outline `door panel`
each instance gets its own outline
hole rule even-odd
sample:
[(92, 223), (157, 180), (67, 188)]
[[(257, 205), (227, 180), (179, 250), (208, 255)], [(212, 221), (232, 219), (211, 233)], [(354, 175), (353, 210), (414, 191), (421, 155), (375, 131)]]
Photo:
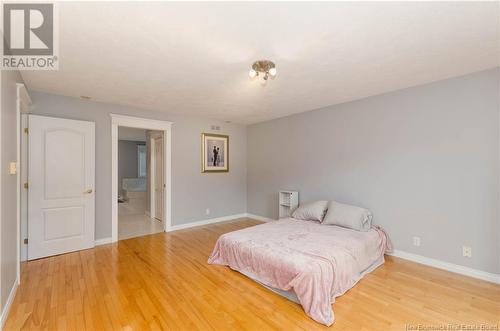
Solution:
[(164, 174), (163, 165), (163, 138), (156, 138), (154, 143), (155, 149), (155, 208), (155, 218), (160, 219), (158, 220), (163, 220), (163, 206), (164, 196), (163, 198), (164, 191), (164, 187), (163, 172)]
[[(85, 132), (77, 132), (63, 128), (58, 129), (45, 132), (45, 150), (44, 161), (45, 199), (76, 198), (80, 196), (85, 189), (84, 152)], [(71, 169), (71, 171), (66, 170)]]
[(84, 234), (85, 227), (84, 225), (85, 215), (83, 207), (77, 206), (78, 207), (56, 208), (48, 209), (44, 210), (44, 241), (46, 242), (57, 239), (72, 238), (76, 236), (80, 236)]
[(29, 176), (28, 203), (28, 259), (32, 259), (59, 254), (94, 247), (95, 209), (94, 189), (95, 155), (95, 126), (93, 122), (71, 120), (41, 116), (29, 115), (29, 159), (28, 172)]

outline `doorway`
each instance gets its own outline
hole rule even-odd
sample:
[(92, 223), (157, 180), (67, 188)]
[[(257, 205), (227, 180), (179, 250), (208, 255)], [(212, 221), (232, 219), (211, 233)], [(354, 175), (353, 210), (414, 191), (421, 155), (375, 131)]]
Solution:
[[(153, 120), (121, 115), (112, 114), (112, 201), (111, 205), (112, 219), (112, 243), (123, 239), (170, 230), (171, 224), (171, 122)], [(135, 134), (137, 138), (127, 138), (127, 134)]]
[(165, 185), (164, 186), (163, 132), (136, 128), (123, 127), (119, 126), (118, 132), (118, 240), (147, 235), (164, 231), (163, 218), (163, 200)]

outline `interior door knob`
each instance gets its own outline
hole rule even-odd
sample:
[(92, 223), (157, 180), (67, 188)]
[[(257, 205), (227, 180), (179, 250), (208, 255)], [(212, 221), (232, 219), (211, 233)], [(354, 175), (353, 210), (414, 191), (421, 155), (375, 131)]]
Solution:
[(84, 194), (90, 194), (94, 191), (91, 189), (86, 189), (88, 190), (84, 191)]

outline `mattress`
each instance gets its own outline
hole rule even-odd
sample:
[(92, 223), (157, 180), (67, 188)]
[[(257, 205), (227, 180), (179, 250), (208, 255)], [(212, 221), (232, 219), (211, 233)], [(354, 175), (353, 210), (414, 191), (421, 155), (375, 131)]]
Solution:
[[(245, 275), (266, 288), (275, 293), (285, 298), (298, 304), (300, 304), (299, 298), (297, 296), (293, 289), (287, 290), (283, 290), (261, 283), (258, 279), (254, 279), (252, 275)], [(380, 256), (369, 268), (365, 269), (362, 273), (364, 275), (374, 270), (379, 266), (384, 263), (384, 257)], [(331, 296), (331, 303), (335, 303), (335, 296)]]
[(390, 242), (386, 234), (381, 228), (374, 226), (368, 231), (362, 232), (331, 225), (323, 225), (317, 222), (297, 220), (291, 218), (267, 223), (221, 235), (208, 261), (212, 264), (225, 265), (251, 278), (272, 290), (292, 300), (300, 303), (307, 314), (319, 323), (330, 325), (335, 321), (331, 305), (337, 296), (341, 295), (351, 288), (367, 273), (373, 270), (384, 262), (384, 253), (390, 249)]

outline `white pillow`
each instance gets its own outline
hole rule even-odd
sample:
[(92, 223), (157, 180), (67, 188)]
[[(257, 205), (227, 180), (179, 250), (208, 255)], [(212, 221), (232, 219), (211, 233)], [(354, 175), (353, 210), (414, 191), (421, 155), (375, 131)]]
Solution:
[(323, 219), (328, 205), (328, 201), (316, 201), (300, 205), (292, 214), (292, 218), (303, 220), (310, 220), (317, 221), (321, 222)]
[(339, 203), (335, 201), (330, 201), (328, 205), (328, 210), (323, 220), (322, 224), (336, 225), (360, 231), (367, 231), (371, 228), (372, 216), (371, 212), (368, 210), (363, 208), (345, 204)]

